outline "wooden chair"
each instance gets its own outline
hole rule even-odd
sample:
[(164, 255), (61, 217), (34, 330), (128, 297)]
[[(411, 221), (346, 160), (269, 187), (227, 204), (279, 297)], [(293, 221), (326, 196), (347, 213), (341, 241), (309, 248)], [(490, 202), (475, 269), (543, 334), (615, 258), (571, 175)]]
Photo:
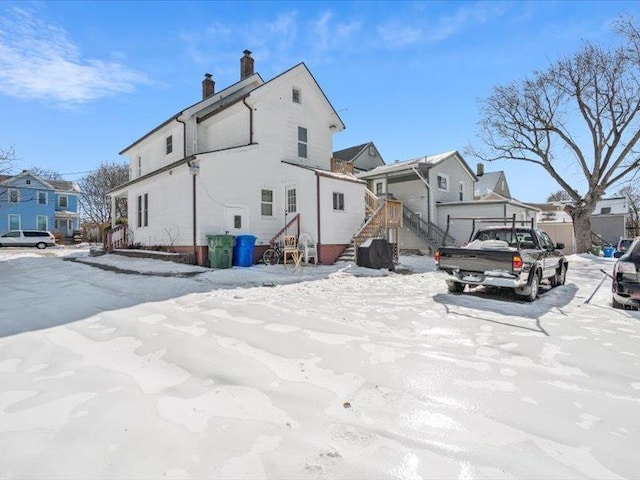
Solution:
[(294, 265), (299, 261), (299, 254), (297, 242), (297, 239), (295, 235), (283, 235), (283, 249), (282, 247), (283, 262), (286, 269), (287, 257), (291, 257)]

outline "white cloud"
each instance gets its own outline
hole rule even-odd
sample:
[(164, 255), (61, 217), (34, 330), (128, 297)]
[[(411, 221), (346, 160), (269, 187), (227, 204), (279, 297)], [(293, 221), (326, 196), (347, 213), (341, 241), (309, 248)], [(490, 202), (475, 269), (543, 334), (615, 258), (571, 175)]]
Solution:
[(146, 76), (130, 69), (120, 63), (82, 57), (79, 50), (68, 37), (66, 31), (58, 26), (49, 24), (33, 15), (31, 11), (20, 8), (11, 8), (0, 22), (0, 92), (15, 97), (29, 99), (49, 99), (54, 102), (71, 105), (84, 103), (104, 97), (133, 91), (136, 84), (149, 83)]

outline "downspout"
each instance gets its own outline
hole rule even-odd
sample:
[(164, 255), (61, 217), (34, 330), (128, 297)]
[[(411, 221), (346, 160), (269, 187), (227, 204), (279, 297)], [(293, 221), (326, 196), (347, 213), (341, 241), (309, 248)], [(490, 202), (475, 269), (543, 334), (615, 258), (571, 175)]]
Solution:
[(320, 203), (321, 205), (320, 198), (320, 175), (316, 171), (316, 182), (317, 204), (317, 250), (318, 260), (317, 258), (318, 263), (322, 263), (321, 258), (321, 232)]
[[(196, 223), (197, 214), (196, 193), (196, 175), (192, 173), (192, 209), (193, 243), (194, 265), (198, 265), (197, 256), (197, 246)], [(186, 147), (187, 143), (186, 136), (186, 122), (180, 120), (179, 116), (176, 116), (175, 118), (177, 122), (182, 123), (183, 127), (183, 158), (187, 158), (186, 151)], [(187, 164), (190, 169), (194, 168), (190, 160)]]
[(425, 185), (427, 188), (427, 221), (430, 223), (437, 223), (435, 222), (431, 222), (431, 206), (432, 208), (431, 201), (431, 197), (432, 193), (431, 188), (427, 179), (425, 179), (423, 175), (417, 170), (415, 166), (412, 166), (412, 169), (414, 172)]
[(249, 144), (253, 144), (253, 111), (252, 107), (247, 104), (246, 101), (248, 95), (244, 97), (242, 101), (244, 105), (248, 108), (250, 114), (249, 117)]

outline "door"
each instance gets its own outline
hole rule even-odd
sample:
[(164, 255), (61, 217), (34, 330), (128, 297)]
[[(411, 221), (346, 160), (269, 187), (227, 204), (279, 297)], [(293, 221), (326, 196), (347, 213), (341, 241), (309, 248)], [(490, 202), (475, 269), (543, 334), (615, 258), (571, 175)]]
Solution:
[(298, 203), (297, 194), (297, 190), (295, 186), (289, 186), (285, 188), (285, 217), (287, 222), (290, 218), (298, 212), (298, 208), (297, 207)]
[(247, 233), (250, 231), (249, 222), (248, 207), (241, 205), (227, 205), (225, 208), (225, 230), (231, 235), (235, 236)]

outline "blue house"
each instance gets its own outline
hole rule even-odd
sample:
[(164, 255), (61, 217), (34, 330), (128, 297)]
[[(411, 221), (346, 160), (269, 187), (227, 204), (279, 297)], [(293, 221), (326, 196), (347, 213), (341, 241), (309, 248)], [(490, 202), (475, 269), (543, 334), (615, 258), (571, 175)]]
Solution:
[(45, 180), (29, 171), (25, 170), (14, 176), (0, 175), (0, 233), (18, 229), (47, 230), (55, 233), (59, 233), (64, 237), (73, 237), (73, 231), (79, 229), (78, 199), (80, 190), (76, 183), (68, 181), (61, 181)]

